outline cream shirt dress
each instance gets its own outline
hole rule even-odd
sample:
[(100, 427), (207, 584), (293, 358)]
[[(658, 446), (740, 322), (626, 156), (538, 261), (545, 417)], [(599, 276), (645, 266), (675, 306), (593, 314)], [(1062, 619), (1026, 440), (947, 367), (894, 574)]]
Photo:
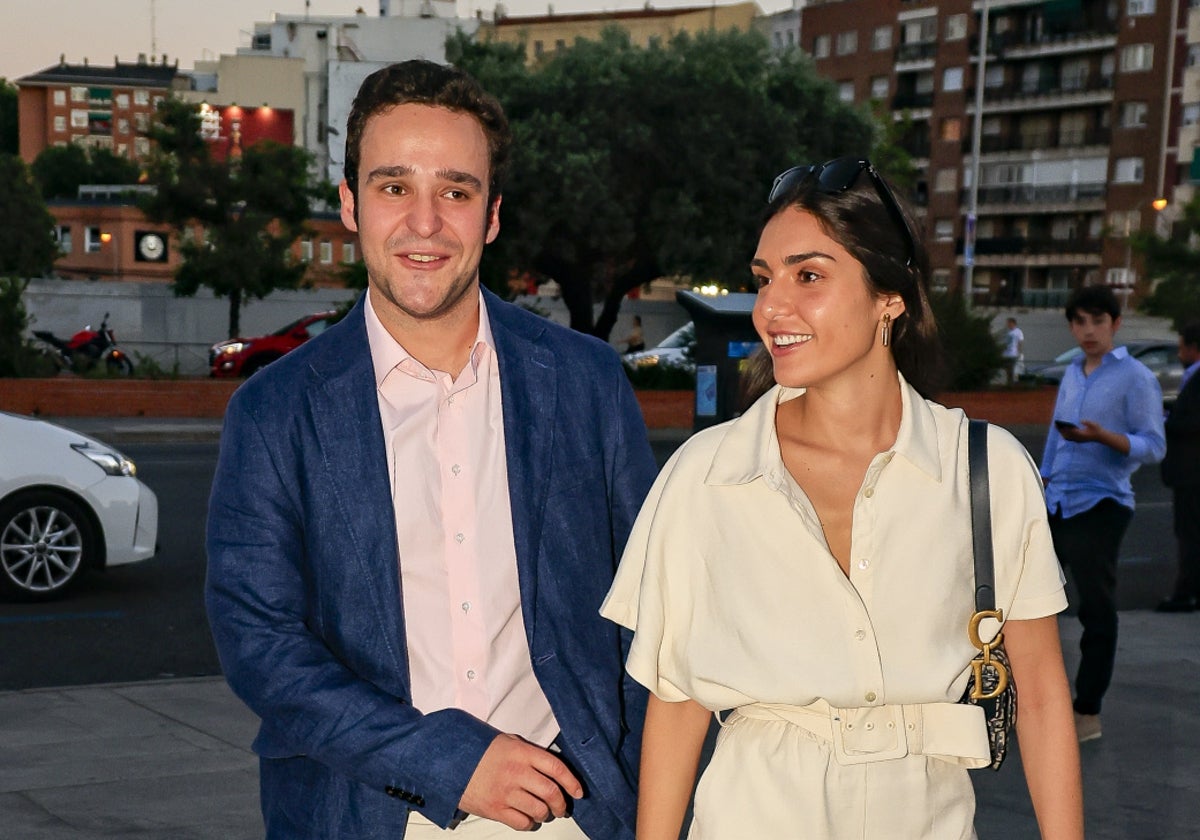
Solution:
[[(635, 631), (627, 666), (629, 673), (664, 701), (694, 700), (714, 712), (727, 710), (714, 754), (696, 790), (691, 840), (798, 838), (805, 840), (960, 840), (973, 837), (974, 792), (966, 769), (989, 763), (983, 711), (960, 703), (975, 651), (966, 630), (974, 605), (965, 414), (922, 399), (901, 377), (902, 417), (896, 443), (872, 460), (854, 503), (849, 578), (829, 552), (814, 508), (782, 464), (774, 420), (776, 406), (804, 391), (774, 387), (738, 419), (697, 433), (667, 462), (639, 515), (601, 614)], [(997, 605), (1006, 620), (1046, 617), (1065, 609), (1064, 579), (1052, 548), (1040, 478), (1027, 452), (1009, 433), (993, 426), (988, 437)], [(999, 625), (989, 618), (980, 631), (985, 641), (994, 637)]]

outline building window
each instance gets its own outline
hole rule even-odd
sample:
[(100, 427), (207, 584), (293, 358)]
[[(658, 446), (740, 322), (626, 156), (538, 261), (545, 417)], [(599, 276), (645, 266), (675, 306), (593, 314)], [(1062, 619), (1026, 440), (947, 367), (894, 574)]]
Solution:
[(127, 93), (117, 94), (115, 98), (116, 107), (126, 109), (130, 107), (130, 98)]
[(97, 253), (101, 251), (102, 242), (101, 239), (101, 228), (94, 226), (85, 227), (85, 253)]
[(950, 279), (951, 272), (947, 269), (935, 269), (932, 274), (931, 283), (931, 291), (944, 293), (949, 291)]
[(1147, 123), (1147, 102), (1131, 101), (1122, 103), (1120, 113), (1120, 126), (1123, 128), (1129, 128), (1144, 127)]
[(66, 91), (62, 89), (57, 89), (53, 91), (53, 106), (62, 107), (66, 105)]
[(794, 47), (796, 43), (796, 34), (794, 30), (789, 29), (787, 32), (787, 42), (789, 47)]
[(124, 135), (129, 134), (130, 130), (130, 125), (128, 120), (124, 118), (117, 119), (117, 133)]
[(87, 87), (79, 86), (75, 86), (70, 89), (72, 102), (88, 102), (88, 91)]
[(960, 67), (952, 67), (944, 70), (943, 77), (943, 91), (959, 91), (963, 89), (964, 70)]
[(932, 94), (934, 90), (934, 77), (932, 73), (926, 72), (917, 75), (914, 81), (914, 90), (919, 95)]
[(839, 56), (854, 54), (857, 50), (857, 31), (853, 30), (850, 31), (838, 33), (836, 43), (836, 51)]
[(66, 131), (67, 127), (67, 121), (65, 115), (55, 115), (53, 123), (55, 132), (61, 133)]
[(134, 125), (139, 133), (145, 133), (149, 128), (149, 116), (145, 113), (138, 113), (134, 115)]
[(945, 40), (949, 41), (965, 39), (967, 35), (967, 14), (953, 14), (946, 18), (945, 29)]
[(1186, 60), (1186, 66), (1189, 67), (1197, 66), (1200, 62), (1200, 44), (1193, 44), (1188, 46), (1188, 52)]
[(935, 177), (934, 188), (935, 192), (952, 192), (957, 189), (958, 177), (958, 170), (953, 168), (937, 170)]
[(134, 151), (136, 156), (140, 158), (149, 155), (150, 149), (149, 139), (145, 137), (136, 137), (134, 140)]
[(1003, 66), (998, 66), (993, 64), (988, 66), (985, 72), (985, 88), (998, 88), (1003, 86), (1005, 82), (1005, 74)]
[(940, 219), (935, 222), (935, 240), (941, 242), (953, 241), (954, 237), (954, 219)]
[(149, 92), (144, 89), (137, 89), (133, 91), (134, 99), (134, 103), (137, 105), (144, 106), (149, 104)]
[(544, 53), (544, 44), (542, 40), (534, 40), (534, 53), (536, 57), (541, 57)]
[(831, 52), (831, 37), (828, 35), (819, 35), (814, 39), (813, 50), (814, 58), (820, 59), (829, 57)]
[(342, 262), (348, 264), (355, 262), (355, 244), (352, 242), (344, 242), (342, 246)]
[(873, 30), (872, 36), (871, 49), (875, 51), (887, 50), (891, 48), (892, 40), (892, 26), (888, 25), (878, 27)]
[(890, 81), (888, 76), (876, 76), (871, 79), (871, 97), (875, 99), (886, 99), (889, 93)]
[(1141, 16), (1154, 14), (1155, 10), (1155, 0), (1127, 0), (1127, 16)]
[(70, 254), (72, 249), (72, 235), (70, 226), (65, 225), (61, 225), (56, 227), (56, 238), (58, 245), (58, 249), (61, 254)]
[(1184, 106), (1182, 112), (1182, 124), (1186, 127), (1200, 123), (1200, 104), (1193, 103)]
[(300, 241), (300, 260), (304, 263), (310, 263), (313, 258), (313, 243), (311, 239), (305, 239)]
[(1113, 183), (1141, 183), (1143, 179), (1144, 162), (1142, 157), (1126, 157), (1116, 159), (1114, 168)]
[(961, 141), (962, 137), (962, 118), (958, 117), (950, 117), (942, 120), (940, 127), (940, 139), (944, 141)]
[(1131, 72), (1149, 70), (1153, 63), (1153, 44), (1144, 43), (1126, 46), (1121, 50), (1120, 59), (1120, 68), (1122, 72)]
[(908, 44), (936, 42), (938, 35), (937, 18), (933, 15), (907, 22), (903, 25), (902, 36), (902, 43)]
[(555, 44), (555, 50), (559, 52), (566, 50), (566, 44), (565, 39), (556, 39)]
[(88, 111), (76, 109), (71, 111), (70, 116), (70, 124), (72, 129), (87, 129), (89, 124), (88, 119)]
[(319, 246), (320, 262), (325, 265), (329, 265), (333, 263), (333, 246), (331, 241), (327, 240), (322, 240)]
[(838, 97), (841, 102), (851, 103), (854, 102), (854, 81), (843, 81), (838, 83)]

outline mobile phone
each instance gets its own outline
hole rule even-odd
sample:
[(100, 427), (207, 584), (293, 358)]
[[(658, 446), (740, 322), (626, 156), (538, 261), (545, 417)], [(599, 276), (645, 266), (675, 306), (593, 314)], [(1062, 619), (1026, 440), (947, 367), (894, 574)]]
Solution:
[(1074, 429), (1078, 428), (1078, 424), (1066, 420), (1054, 419), (1054, 424), (1060, 431), (1070, 429)]

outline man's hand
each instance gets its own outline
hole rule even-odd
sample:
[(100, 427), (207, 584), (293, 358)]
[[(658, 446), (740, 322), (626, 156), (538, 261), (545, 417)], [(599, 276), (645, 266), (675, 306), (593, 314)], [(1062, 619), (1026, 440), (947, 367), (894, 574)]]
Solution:
[(460, 809), (468, 813), (500, 822), (516, 830), (529, 830), (553, 817), (564, 817), (568, 812), (567, 795), (577, 799), (583, 796), (583, 787), (562, 761), (552, 753), (510, 734), (500, 734), (492, 741), (470, 779), (459, 804)]
[(1123, 455), (1128, 455), (1130, 451), (1130, 442), (1127, 436), (1110, 431), (1093, 421), (1083, 420), (1080, 426), (1072, 428), (1060, 429), (1060, 433), (1065, 440), (1076, 443), (1096, 442), (1109, 447)]

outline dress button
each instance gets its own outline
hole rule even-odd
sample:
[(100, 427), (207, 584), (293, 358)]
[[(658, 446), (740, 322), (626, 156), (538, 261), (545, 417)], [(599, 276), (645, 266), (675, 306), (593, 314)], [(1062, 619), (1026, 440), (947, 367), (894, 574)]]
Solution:
[(866, 702), (872, 703), (876, 701), (877, 697), (876, 693), (872, 691), (866, 693), (865, 698)]
[(855, 632), (854, 636), (857, 640), (861, 641), (865, 639), (866, 635), (865, 630), (860, 629)]
[(874, 488), (867, 488), (864, 492), (864, 496), (869, 499), (873, 497), (874, 493)]
[(874, 728), (874, 724), (871, 722), (867, 722), (869, 723), (866, 723), (864, 728), (868, 731), (872, 731)]
[(861, 558), (858, 562), (858, 568), (861, 570), (867, 570), (870, 565), (870, 560), (866, 558)]

